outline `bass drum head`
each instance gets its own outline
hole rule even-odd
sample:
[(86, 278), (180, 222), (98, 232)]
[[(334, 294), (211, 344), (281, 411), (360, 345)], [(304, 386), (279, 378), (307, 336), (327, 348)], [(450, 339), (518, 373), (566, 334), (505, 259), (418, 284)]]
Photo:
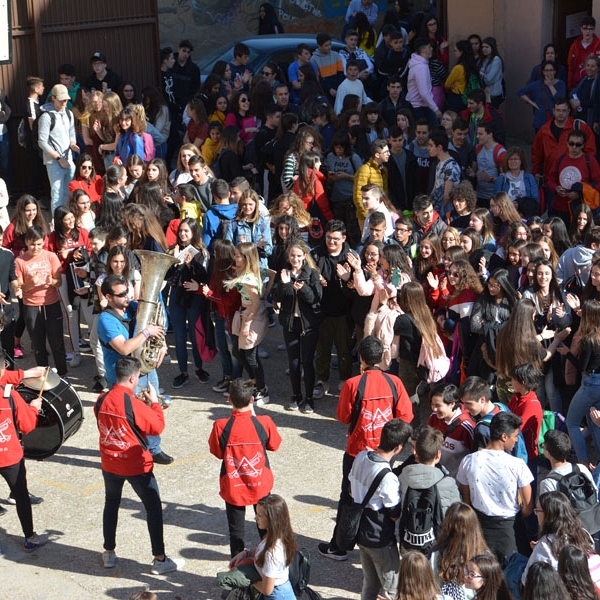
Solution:
[[(61, 379), (59, 385), (52, 389), (44, 391), (42, 397), (42, 409), (38, 417), (38, 422), (36, 428), (22, 438), (25, 458), (41, 460), (56, 453), (64, 442), (78, 431), (83, 421), (83, 408), (80, 398), (71, 385)], [(32, 400), (38, 397), (39, 392), (21, 385), (17, 390), (28, 405)]]

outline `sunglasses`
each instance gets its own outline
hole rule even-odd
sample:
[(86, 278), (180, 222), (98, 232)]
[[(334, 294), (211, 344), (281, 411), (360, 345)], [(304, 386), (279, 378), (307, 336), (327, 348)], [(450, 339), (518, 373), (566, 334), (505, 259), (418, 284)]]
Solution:
[(127, 296), (128, 295), (128, 291), (125, 291), (118, 294), (114, 293), (109, 294), (114, 297), (123, 298)]
[(82, 165), (80, 168), (83, 170), (91, 170), (92, 168), (92, 166), (90, 165)]
[(573, 147), (582, 148), (584, 144), (580, 142), (568, 142), (568, 146)]
[(267, 76), (273, 75), (275, 73), (267, 71), (261, 71), (262, 75)]

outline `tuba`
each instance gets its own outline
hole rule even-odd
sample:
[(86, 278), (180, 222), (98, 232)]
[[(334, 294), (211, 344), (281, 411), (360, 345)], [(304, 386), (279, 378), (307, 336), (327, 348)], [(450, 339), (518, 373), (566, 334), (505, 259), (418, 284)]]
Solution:
[[(160, 299), (161, 289), (168, 269), (179, 262), (177, 258), (163, 253), (144, 250), (135, 250), (134, 252), (141, 262), (141, 289), (134, 332), (134, 336), (151, 324), (166, 328), (166, 322), (163, 305)], [(146, 374), (157, 367), (160, 353), (163, 343), (162, 339), (151, 337), (141, 346), (132, 352), (132, 355), (141, 361), (141, 373)]]

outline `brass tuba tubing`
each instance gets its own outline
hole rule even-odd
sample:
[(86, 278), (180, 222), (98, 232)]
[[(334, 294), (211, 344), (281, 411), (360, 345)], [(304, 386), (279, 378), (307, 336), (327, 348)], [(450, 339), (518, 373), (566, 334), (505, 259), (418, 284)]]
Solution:
[[(178, 259), (166, 254), (145, 250), (135, 250), (134, 254), (138, 257), (141, 263), (141, 288), (134, 332), (134, 336), (151, 324), (155, 324), (165, 329), (166, 321), (160, 297), (161, 290), (166, 274), (170, 267), (178, 263)], [(157, 367), (160, 350), (163, 341), (151, 337), (141, 346), (132, 352), (132, 355), (141, 361), (141, 373), (146, 374)]]

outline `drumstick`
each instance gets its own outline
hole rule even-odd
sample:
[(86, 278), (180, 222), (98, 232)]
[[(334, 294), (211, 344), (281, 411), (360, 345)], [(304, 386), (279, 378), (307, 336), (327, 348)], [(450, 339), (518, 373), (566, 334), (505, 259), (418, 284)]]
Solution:
[(47, 379), (50, 369), (50, 367), (46, 367), (42, 382), (42, 383), (37, 399), (40, 399), (42, 396)]

